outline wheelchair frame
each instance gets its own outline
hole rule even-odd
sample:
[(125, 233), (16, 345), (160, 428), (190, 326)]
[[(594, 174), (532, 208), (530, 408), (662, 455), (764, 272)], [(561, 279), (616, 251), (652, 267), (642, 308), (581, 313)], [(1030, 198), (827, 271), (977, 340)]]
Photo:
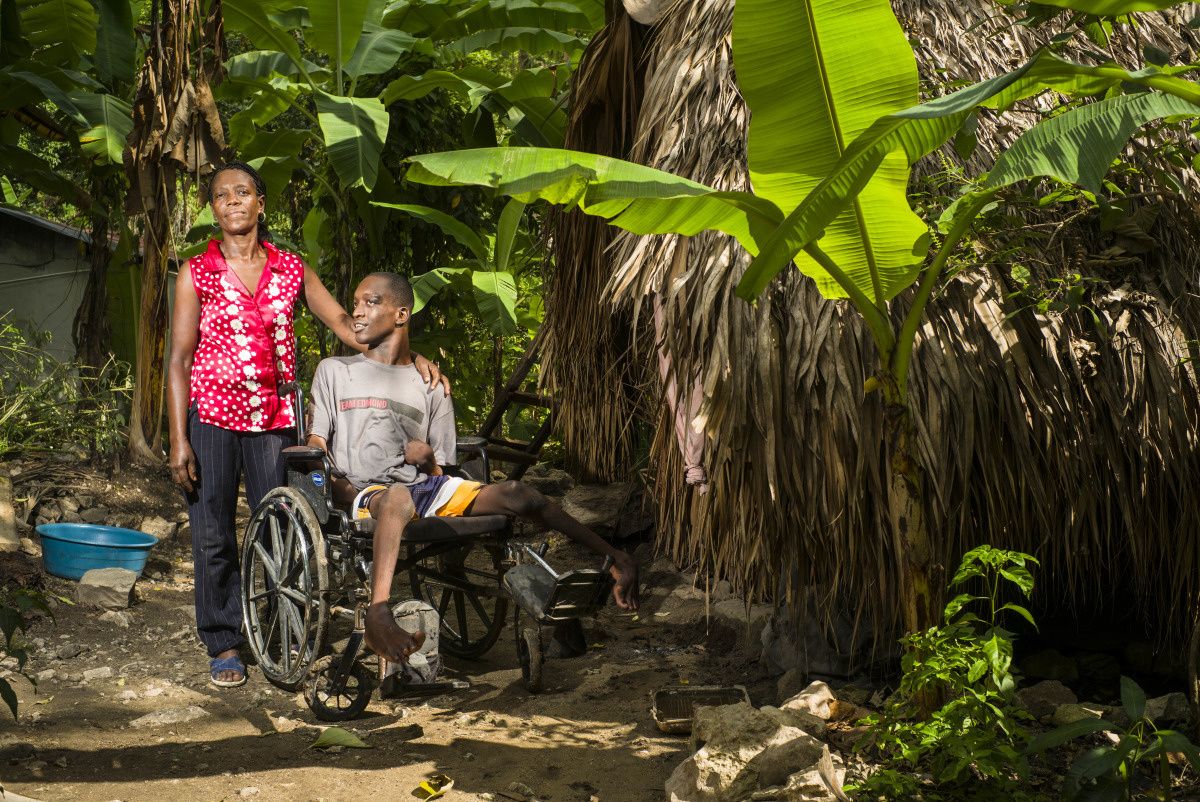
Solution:
[[(303, 689), (316, 717), (331, 721), (352, 719), (367, 706), (376, 680), (361, 663), (366, 603), (369, 598), (374, 520), (355, 520), (334, 504), (331, 485), (332, 465), (324, 450), (298, 445), (284, 449), (287, 483), (267, 494), (252, 515), (242, 544), (242, 597), (244, 626), (250, 648), (266, 679), (285, 690)], [(510, 599), (501, 581), (507, 570), (523, 560), (523, 550), (545, 565), (541, 554), (514, 542), (511, 521), (503, 515), (421, 519), (407, 525), (395, 577), (407, 575), (412, 596), (433, 606), (441, 620), (440, 650), (456, 658), (479, 658), (496, 643), (505, 625)], [(574, 619), (595, 611), (604, 602), (608, 564), (599, 572), (582, 572), (599, 577), (592, 592), (584, 595), (594, 603), (580, 605), (578, 591), (561, 594), (561, 610), (546, 609), (542, 621)], [(520, 625), (519, 613), (514, 612), (517, 646), (527, 689), (535, 692), (541, 689), (542, 640)], [(446, 466), (447, 472), (487, 481), (491, 477), (485, 439), (467, 436), (458, 441), (460, 454), (476, 455), (463, 467)], [(324, 654), (333, 616), (354, 622), (345, 647), (340, 654)], [(281, 395), (292, 393), (298, 444), (305, 441), (303, 393), (295, 382), (280, 388)], [(578, 585), (579, 571), (561, 576), (564, 584)], [(472, 473), (470, 463), (476, 463), (483, 476)], [(450, 690), (454, 686), (443, 688), (424, 688), (424, 692)]]

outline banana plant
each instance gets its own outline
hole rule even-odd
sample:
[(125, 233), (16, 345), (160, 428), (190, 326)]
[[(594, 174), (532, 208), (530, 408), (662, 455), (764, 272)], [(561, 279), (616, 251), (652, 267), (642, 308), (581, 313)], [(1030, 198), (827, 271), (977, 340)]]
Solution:
[[(754, 258), (737, 291), (752, 301), (786, 265), (794, 263), (826, 297), (848, 299), (865, 320), (878, 350), (879, 370), (865, 388), (880, 390), (888, 410), (889, 505), (903, 585), (903, 620), (910, 633), (934, 624), (940, 606), (926, 521), (923, 473), (914, 453), (907, 385), (913, 342), (927, 303), (950, 257), (990, 198), (1004, 186), (1041, 176), (1094, 189), (1132, 133), (1151, 119), (1200, 116), (1200, 86), (1178, 76), (1194, 66), (1130, 71), (1113, 64), (1082, 66), (1043, 52), (1017, 70), (920, 105), (914, 57), (887, 0), (739, 0), (734, 13), (733, 48), (738, 82), (751, 113), (747, 150), (752, 192), (723, 192), (653, 168), (571, 151), (529, 148), (482, 149), (412, 157), (407, 179), (423, 184), (486, 186), (528, 203), (538, 200), (576, 208), (636, 234), (672, 233), (690, 235), (712, 228), (734, 236)], [(910, 208), (906, 193), (911, 164), (952, 138), (979, 108), (1001, 109), (1050, 89), (1079, 99), (1108, 92), (1107, 100), (1075, 105), (1026, 132), (997, 163), (985, 181), (945, 215), (939, 246), (930, 254), (931, 230)], [(1064, 0), (1060, 4), (1097, 13), (1126, 13), (1166, 3)], [(892, 298), (917, 283), (915, 301), (897, 326), (888, 308)]]
[(442, 291), (449, 288), (459, 293), (460, 298), (471, 298), (474, 312), (494, 336), (515, 334), (519, 329), (517, 310), (518, 295), (515, 274), (521, 260), (515, 247), (526, 203), (515, 199), (508, 202), (499, 215), (495, 233), (483, 238), (460, 221), (439, 210), (424, 205), (372, 202), (377, 206), (403, 212), (435, 225), (467, 249), (472, 255), (451, 265), (438, 268), (412, 278), (415, 301), (413, 313), (417, 313)]

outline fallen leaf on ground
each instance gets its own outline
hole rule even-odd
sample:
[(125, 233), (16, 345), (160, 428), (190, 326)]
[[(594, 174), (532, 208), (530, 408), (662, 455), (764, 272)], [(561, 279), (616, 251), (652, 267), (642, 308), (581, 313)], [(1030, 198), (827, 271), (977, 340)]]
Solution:
[(312, 744), (312, 748), (328, 748), (338, 746), (345, 748), (373, 748), (357, 736), (341, 727), (331, 726), (322, 731), (316, 741)]

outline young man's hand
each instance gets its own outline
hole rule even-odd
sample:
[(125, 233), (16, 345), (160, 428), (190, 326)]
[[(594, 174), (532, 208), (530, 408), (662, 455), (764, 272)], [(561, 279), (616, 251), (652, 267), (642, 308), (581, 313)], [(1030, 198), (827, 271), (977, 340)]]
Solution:
[(630, 555), (622, 553), (620, 557), (616, 558), (610, 570), (613, 577), (616, 581), (613, 590), (614, 600), (619, 608), (637, 611), (639, 604), (638, 564)]

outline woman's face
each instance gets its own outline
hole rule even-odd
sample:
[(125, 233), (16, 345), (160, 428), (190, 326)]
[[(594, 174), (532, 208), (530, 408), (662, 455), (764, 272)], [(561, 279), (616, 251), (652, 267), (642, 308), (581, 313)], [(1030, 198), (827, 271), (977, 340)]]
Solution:
[(211, 186), (211, 201), (215, 220), (225, 234), (245, 234), (254, 231), (258, 224), (258, 217), (264, 207), (264, 198), (258, 194), (254, 181), (248, 173), (235, 169), (230, 169), (219, 172)]

